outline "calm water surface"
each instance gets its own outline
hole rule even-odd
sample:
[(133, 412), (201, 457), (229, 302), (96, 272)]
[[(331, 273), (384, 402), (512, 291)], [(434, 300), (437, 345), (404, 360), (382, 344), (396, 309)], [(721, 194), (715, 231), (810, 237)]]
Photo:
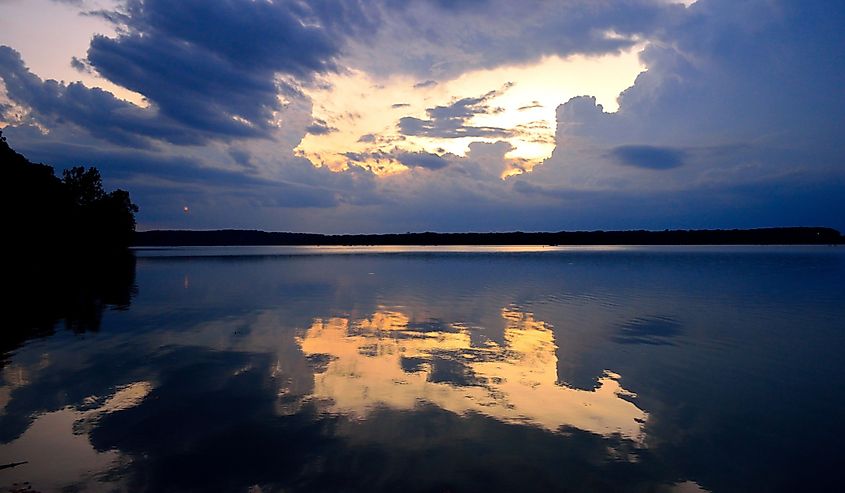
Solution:
[(137, 250), (136, 258), (82, 279), (36, 279), (18, 294), (6, 323), (0, 392), (0, 464), (28, 461), (0, 471), (0, 487), (49, 491), (567, 491), (700, 492), (834, 491), (841, 487), (845, 409), (845, 249), (833, 247), (355, 247), (242, 247)]

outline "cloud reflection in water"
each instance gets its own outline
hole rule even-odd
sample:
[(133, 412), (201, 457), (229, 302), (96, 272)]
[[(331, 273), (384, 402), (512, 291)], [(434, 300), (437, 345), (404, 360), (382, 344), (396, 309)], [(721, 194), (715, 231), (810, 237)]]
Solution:
[(620, 375), (607, 371), (599, 380), (596, 390), (581, 390), (558, 384), (556, 348), (552, 329), (546, 323), (535, 319), (533, 314), (510, 308), (502, 308), (501, 315), (505, 322), (504, 345), (488, 340), (482, 346), (473, 346), (469, 328), (458, 324), (446, 324), (439, 330), (421, 330), (403, 313), (382, 307), (368, 319), (333, 318), (316, 320), (299, 341), (304, 353), (309, 356), (324, 355), (330, 360), (323, 371), (315, 373), (314, 398), (328, 400), (328, 412), (364, 417), (376, 407), (385, 406), (394, 409), (412, 409), (421, 401), (434, 404), (445, 410), (460, 414), (471, 412), (480, 413), (507, 422), (531, 423), (553, 431), (568, 426), (603, 435), (618, 434), (636, 441), (642, 441), (642, 427), (649, 416), (629, 400), (635, 396), (620, 385)]

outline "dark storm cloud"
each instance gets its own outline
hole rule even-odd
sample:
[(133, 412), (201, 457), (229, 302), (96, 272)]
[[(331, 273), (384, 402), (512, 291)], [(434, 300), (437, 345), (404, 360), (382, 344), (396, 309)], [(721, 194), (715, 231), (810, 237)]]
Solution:
[(147, 138), (164, 140), (176, 144), (199, 144), (209, 140), (270, 136), (274, 111), (282, 109), (279, 93), (290, 99), (304, 97), (295, 86), (309, 81), (314, 74), (335, 71), (341, 48), (348, 36), (364, 37), (377, 26), (377, 12), (356, 2), (274, 2), (235, 0), (225, 2), (142, 0), (130, 0), (119, 10), (88, 12), (116, 24), (117, 37), (93, 36), (85, 61), (74, 57), (70, 64), (79, 71), (93, 71), (116, 84), (142, 94), (151, 105), (142, 109), (99, 89), (89, 89), (79, 83), (67, 84), (41, 80), (26, 69), (18, 53), (6, 47), (1, 54), (2, 76), (12, 100), (31, 109), (45, 128), (68, 122), (89, 130), (92, 134), (115, 143), (139, 147), (149, 145)]
[(660, 170), (675, 168), (684, 164), (684, 152), (677, 149), (644, 145), (626, 145), (616, 147), (611, 150), (610, 154), (619, 164), (647, 169)]
[(88, 63), (102, 75), (111, 81), (144, 95), (158, 107), (161, 113), (187, 126), (202, 131), (236, 136), (259, 135), (268, 128), (273, 112), (281, 107), (277, 95), (283, 89), (275, 76), (280, 73), (306, 81), (314, 74), (337, 70), (336, 60), (345, 35), (355, 31), (368, 19), (345, 2), (333, 10), (322, 3), (233, 1), (213, 2), (190, 0), (173, 3), (161, 0), (133, 0), (128, 3), (122, 16), (116, 19), (120, 34), (115, 38), (95, 36), (88, 50)]
[[(339, 40), (322, 27), (321, 13), (304, 3), (284, 2), (256, 2), (244, 0), (211, 3), (199, 0), (186, 0), (175, 3), (161, 0), (133, 0), (128, 3), (120, 26), (124, 33), (109, 44), (91, 48), (96, 54), (105, 49), (119, 56), (128, 54), (119, 48), (124, 43), (130, 44), (128, 51), (137, 43), (152, 49), (159, 43), (180, 42), (194, 55), (200, 58), (214, 58), (216, 63), (229, 63), (236, 67), (259, 71), (270, 70), (300, 76), (307, 76), (314, 72), (322, 72), (334, 68), (334, 56), (338, 53)], [(162, 66), (170, 59), (161, 59)], [(181, 54), (177, 54), (177, 60), (181, 61)], [(160, 48), (153, 51), (161, 54)]]
[(468, 121), (477, 115), (496, 113), (497, 108), (491, 108), (486, 102), (501, 94), (513, 84), (507, 84), (504, 89), (497, 91), (491, 91), (478, 97), (460, 99), (447, 106), (436, 106), (425, 110), (429, 118), (425, 120), (413, 117), (404, 117), (399, 120), (399, 130), (403, 135), (442, 138), (481, 137), (506, 137), (511, 135), (512, 131), (504, 128), (488, 126), (475, 126), (467, 125)]
[(28, 70), (18, 52), (8, 47), (0, 46), (0, 73), (10, 99), (29, 108), (41, 123), (49, 128), (61, 124), (70, 123), (86, 129), (93, 135), (117, 144), (133, 147), (146, 147), (149, 143), (147, 138), (159, 139), (178, 144), (199, 144), (206, 138), (202, 132), (184, 126), (152, 110), (144, 109), (117, 98), (109, 92), (98, 88), (89, 89), (79, 82), (65, 84), (52, 80), (43, 81)]
[(245, 71), (213, 55), (199, 53), (190, 45), (171, 39), (149, 39), (145, 37), (128, 37), (115, 40), (97, 35), (92, 41), (88, 54), (89, 63), (102, 75), (111, 81), (142, 94), (155, 104), (161, 113), (185, 126), (205, 133), (218, 134), (238, 137), (259, 136), (265, 133), (273, 110), (281, 108), (277, 98), (278, 87), (270, 72)]

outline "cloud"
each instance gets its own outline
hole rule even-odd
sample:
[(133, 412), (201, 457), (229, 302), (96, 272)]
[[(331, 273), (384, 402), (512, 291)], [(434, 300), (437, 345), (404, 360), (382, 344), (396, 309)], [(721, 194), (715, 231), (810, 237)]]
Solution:
[(410, 151), (397, 148), (388, 151), (358, 152), (345, 152), (343, 155), (350, 161), (361, 164), (388, 162), (397, 162), (409, 168), (422, 168), (432, 170), (438, 170), (444, 168), (450, 164), (446, 156), (422, 151)]
[(414, 84), (413, 87), (416, 89), (432, 87), (437, 85), (438, 83), (437, 81), (428, 79), (430, 80), (428, 80), (422, 81)]
[[(830, 122), (845, 120), (845, 98), (833, 96), (845, 80), (845, 65), (826, 61), (840, 58), (845, 37), (837, 26), (845, 19), (844, 10), (775, 1), (726, 2), (715, 0), (702, 0), (690, 6), (686, 16), (666, 25), (658, 38), (650, 42), (640, 56), (648, 68), (620, 95), (618, 112), (608, 113), (592, 96), (575, 97), (557, 108), (556, 148), (552, 156), (525, 179), (537, 185), (555, 183), (559, 187), (589, 190), (654, 192), (722, 187), (726, 190), (740, 190), (747, 185), (783, 182), (786, 176), (802, 176), (809, 181), (842, 176), (845, 171), (840, 164), (845, 151), (845, 144), (831, 132)], [(639, 171), (643, 168), (661, 169), (661, 181)], [(766, 201), (773, 216), (783, 212), (784, 205)]]
[(298, 86), (311, 83), (314, 75), (339, 70), (337, 59), (348, 36), (364, 39), (378, 24), (377, 12), (352, 0), (325, 4), (321, 2), (256, 2), (244, 0), (211, 3), (196, 0), (174, 3), (161, 0), (128, 0), (115, 10), (87, 11), (86, 15), (99, 16), (115, 25), (116, 37), (94, 35), (85, 59), (73, 57), (70, 64), (79, 71), (95, 74), (144, 96), (147, 107), (140, 107), (118, 99), (106, 91), (88, 88), (80, 83), (67, 84), (41, 80), (29, 72), (16, 52), (4, 52), (2, 74), (10, 99), (33, 110), (32, 114), (45, 129), (69, 121), (108, 141), (140, 147), (150, 145), (150, 138), (183, 145), (244, 138), (268, 138), (280, 123), (276, 115), (290, 100), (304, 98)]
[(531, 109), (538, 108), (542, 108), (542, 105), (537, 100), (533, 101), (529, 104), (522, 106), (518, 108), (518, 111), (525, 111)]
[(177, 4), (155, 0), (129, 2), (120, 26), (122, 34), (115, 38), (95, 35), (88, 50), (88, 63), (103, 76), (115, 83), (144, 95), (158, 107), (161, 113), (191, 128), (231, 135), (258, 134), (269, 126), (273, 111), (281, 106), (277, 96), (281, 88), (274, 77), (277, 72), (302, 77), (335, 69), (334, 58), (339, 49), (338, 43), (321, 29), (303, 25), (309, 18), (308, 11), (300, 14), (284, 4), (236, 1), (210, 4), (191, 0)]
[(339, 129), (329, 126), (325, 120), (319, 119), (315, 119), (313, 123), (306, 127), (307, 133), (314, 135), (326, 135), (333, 132), (335, 132)]
[(28, 70), (17, 51), (5, 46), (0, 46), (0, 71), (9, 99), (28, 108), (36, 120), (42, 125), (50, 128), (69, 123), (85, 129), (95, 136), (114, 143), (134, 147), (145, 147), (149, 145), (148, 139), (158, 139), (177, 144), (200, 144), (208, 138), (207, 133), (181, 125), (172, 119), (160, 114), (155, 108), (144, 109), (117, 98), (110, 92), (97, 88), (88, 88), (78, 82), (66, 84), (51, 80), (43, 81)]
[(233, 147), (228, 150), (228, 153), (232, 158), (235, 162), (245, 167), (245, 168), (254, 169), (254, 166), (251, 161), (251, 156), (249, 152), (245, 149), (236, 147)]
[(407, 107), (410, 107), (411, 105), (407, 103), (396, 103), (391, 105), (391, 108), (395, 109)]
[[(122, 32), (116, 39), (101, 38), (102, 45), (91, 44), (94, 53), (109, 52), (116, 56), (126, 55), (139, 45), (154, 49), (155, 53), (161, 53), (161, 47), (172, 47), (175, 42), (186, 45), (190, 53), (222, 65), (228, 64), (248, 71), (263, 72), (268, 70), (301, 77), (336, 69), (335, 59), (342, 43), (341, 34), (358, 33), (361, 27), (370, 25), (365, 13), (352, 2), (341, 2), (331, 9), (319, 2), (255, 2), (247, 0), (234, 0), (212, 4), (198, 0), (187, 0), (176, 4), (162, 0), (130, 0), (118, 22)], [(178, 52), (175, 57), (180, 60), (183, 55)]]
[(279, 110), (283, 103), (279, 96), (298, 97), (296, 85), (310, 80), (314, 75), (338, 70), (337, 60), (346, 36), (363, 35), (376, 24), (356, 2), (339, 2), (331, 8), (319, 2), (271, 2), (243, 0), (210, 3), (199, 0), (191, 0), (175, 3), (159, 0), (129, 0), (123, 10), (93, 12), (115, 23), (119, 34), (114, 38), (98, 35), (92, 39), (87, 55), (87, 63), (102, 76), (117, 84), (144, 95), (162, 115), (198, 132), (232, 137), (265, 136), (274, 124), (274, 112)]
[(644, 145), (626, 145), (616, 147), (611, 149), (610, 154), (616, 159), (619, 164), (647, 169), (659, 170), (675, 168), (679, 166), (683, 165), (684, 152), (680, 150), (671, 148), (666, 148)]
[(448, 161), (441, 156), (432, 153), (422, 152), (401, 152), (396, 155), (396, 159), (404, 165), (410, 167), (418, 167), (433, 170), (441, 169), (448, 165)]
[[(382, 21), (377, 32), (366, 42), (353, 42), (349, 51), (350, 63), (371, 72), (385, 75), (398, 72), (412, 74), (426, 81), (451, 79), (466, 71), (532, 62), (545, 56), (581, 54), (595, 55), (618, 52), (630, 48), (664, 28), (666, 24), (683, 15), (686, 7), (663, 0), (628, 0), (617, 2), (586, 2), (579, 0), (561, 0), (554, 2), (542, 0), (479, 0), (455, 2), (386, 0), (379, 9)], [(379, 56), (371, 56), (374, 50)]]
[(425, 110), (429, 118), (425, 120), (413, 117), (402, 117), (399, 121), (399, 132), (404, 135), (438, 138), (486, 137), (506, 137), (511, 135), (512, 131), (504, 128), (489, 126), (478, 126), (466, 125), (476, 115), (490, 114), (496, 112), (496, 108), (491, 108), (487, 103), (492, 99), (500, 95), (513, 84), (508, 84), (503, 89), (489, 92), (479, 97), (462, 98), (446, 106), (436, 106)]
[(76, 70), (83, 73), (93, 73), (92, 69), (82, 60), (75, 56), (71, 58), (70, 65)]

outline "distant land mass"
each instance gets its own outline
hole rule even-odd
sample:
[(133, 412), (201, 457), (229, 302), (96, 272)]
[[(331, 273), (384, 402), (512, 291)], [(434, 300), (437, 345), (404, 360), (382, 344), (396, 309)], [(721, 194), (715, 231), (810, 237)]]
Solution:
[(639, 230), (617, 231), (503, 232), (477, 233), (440, 233), (430, 232), (395, 234), (361, 234), (329, 235), (308, 233), (272, 232), (253, 230), (215, 230), (203, 231), (181, 230), (154, 230), (135, 233), (133, 245), (140, 247), (171, 246), (238, 246), (275, 245), (279, 246), (332, 245), (342, 246), (365, 245), (603, 245), (778, 245), (843, 244), (843, 236), (836, 229), (821, 227), (785, 227), (775, 228), (717, 230), (673, 230), (655, 231)]

